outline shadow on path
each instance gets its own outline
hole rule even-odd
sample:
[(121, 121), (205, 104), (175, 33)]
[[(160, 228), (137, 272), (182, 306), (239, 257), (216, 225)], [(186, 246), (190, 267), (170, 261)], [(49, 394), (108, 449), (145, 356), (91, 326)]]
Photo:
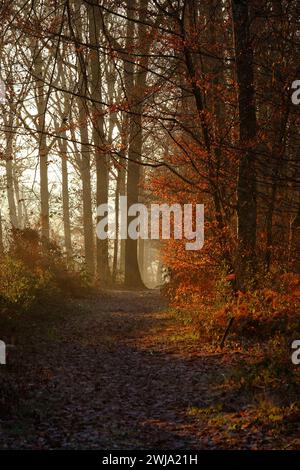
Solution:
[[(139, 347), (143, 338), (152, 331), (159, 332), (168, 326), (170, 319), (163, 309), (163, 304), (158, 291), (133, 292), (125, 291), (113, 291), (104, 296), (82, 301), (81, 306), (83, 313), (70, 317), (62, 326), (59, 337), (36, 343), (34, 347), (27, 350), (25, 345), (20, 355), (44, 377), (34, 382), (19, 414), (8, 421), (3, 420), (0, 435), (0, 448), (54, 449), (201, 449), (203, 445), (194, 422), (187, 414), (188, 408), (210, 406), (216, 399), (216, 392), (212, 393), (213, 386), (220, 378), (220, 368), (216, 358), (199, 357), (194, 359), (176, 357), (163, 351)], [(205, 448), (213, 447), (213, 443), (206, 442)]]

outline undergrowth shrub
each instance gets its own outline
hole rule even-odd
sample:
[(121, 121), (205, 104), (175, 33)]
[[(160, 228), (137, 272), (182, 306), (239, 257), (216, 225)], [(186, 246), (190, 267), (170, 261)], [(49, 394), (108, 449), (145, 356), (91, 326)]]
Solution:
[(214, 323), (216, 329), (223, 328), (230, 316), (234, 316), (233, 333), (240, 338), (255, 338), (258, 340), (271, 338), (278, 334), (284, 334), (287, 338), (289, 335), (293, 336), (298, 332), (300, 335), (300, 318), (299, 314), (300, 304), (300, 276), (292, 273), (288, 273), (273, 279), (272, 287), (266, 287), (258, 288), (251, 292), (243, 293), (239, 292), (235, 298), (224, 304), (214, 312)]
[(68, 266), (66, 260), (59, 247), (54, 241), (42, 240), (37, 231), (30, 229), (19, 230), (15, 228), (11, 233), (9, 247), (6, 254), (0, 258), (0, 307), (4, 313), (11, 312), (22, 312), (27, 311), (39, 300), (45, 302), (49, 299), (61, 294), (75, 296), (81, 295), (89, 286), (88, 280), (81, 271), (72, 266)]
[(5, 255), (0, 261), (0, 304), (4, 307), (16, 307), (21, 310), (27, 310), (34, 303), (36, 296), (36, 280), (34, 275), (22, 261)]
[(182, 316), (192, 317), (195, 329), (204, 337), (213, 342), (218, 341), (222, 336), (230, 318), (234, 318), (230, 332), (230, 338), (239, 341), (248, 340), (261, 341), (268, 340), (276, 335), (281, 334), (293, 338), (300, 335), (300, 275), (293, 273), (287, 273), (273, 272), (258, 278), (256, 288), (243, 293), (233, 291), (232, 286), (232, 280), (224, 270), (202, 279), (201, 272), (197, 281), (193, 282), (193, 289), (189, 287), (188, 296), (184, 295), (184, 283), (176, 277), (166, 288), (165, 292), (169, 298), (172, 308), (182, 310)]

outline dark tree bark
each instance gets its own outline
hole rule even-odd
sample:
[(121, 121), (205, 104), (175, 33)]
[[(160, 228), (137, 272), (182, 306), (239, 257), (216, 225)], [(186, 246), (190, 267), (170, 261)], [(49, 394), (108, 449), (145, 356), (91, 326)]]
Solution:
[[(147, 55), (149, 44), (145, 44), (145, 37), (146, 27), (141, 22), (138, 27), (138, 39), (141, 57), (140, 60), (142, 67), (135, 70), (131, 59), (126, 57), (124, 63), (124, 78), (127, 98), (132, 105), (131, 110), (129, 133), (128, 164), (127, 169), (127, 199), (128, 207), (139, 202), (140, 167), (142, 151), (142, 118), (143, 102), (146, 84), (148, 60)], [(125, 250), (125, 286), (133, 288), (139, 288), (144, 287), (139, 268), (138, 259), (138, 241), (128, 237), (126, 241)], [(128, 25), (126, 43), (126, 49), (131, 50), (133, 45), (132, 40), (134, 32), (133, 26), (133, 22), (129, 20)], [(139, 18), (142, 22), (143, 11), (147, 6), (147, 0), (141, 0), (139, 3)], [(132, 18), (133, 4), (128, 0), (127, 5), (128, 19)], [(129, 224), (134, 217), (128, 217), (128, 224)]]
[(238, 87), (239, 116), (240, 122), (239, 130), (240, 132), (240, 138), (239, 145), (241, 154), (240, 156), (237, 189), (237, 225), (238, 235), (237, 268), (236, 268), (238, 288), (242, 290), (246, 289), (248, 283), (252, 281), (255, 271), (256, 225), (257, 215), (256, 192), (255, 143), (256, 145), (257, 127), (255, 101), (253, 55), (250, 33), (250, 2), (246, 0), (233, 0), (232, 5), (236, 60), (236, 71)]
[[(96, 197), (97, 207), (108, 202), (108, 163), (104, 148), (106, 144), (104, 129), (104, 112), (101, 105), (99, 104), (102, 100), (102, 73), (100, 59), (98, 50), (91, 50), (89, 68), (91, 76), (91, 83), (90, 87), (91, 95), (94, 101), (91, 111), (92, 112), (93, 138), (95, 149), (96, 177)], [(97, 238), (96, 243), (96, 262), (97, 278), (103, 286), (109, 282), (110, 274), (108, 256), (108, 239), (102, 240)], [(89, 39), (91, 44), (96, 47), (99, 43), (100, 38), (101, 18), (100, 10), (98, 6), (88, 5), (89, 31)]]

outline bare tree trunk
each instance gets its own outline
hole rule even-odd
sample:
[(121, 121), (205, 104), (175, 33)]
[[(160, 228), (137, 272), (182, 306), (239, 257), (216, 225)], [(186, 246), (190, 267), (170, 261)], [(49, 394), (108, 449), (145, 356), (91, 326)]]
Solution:
[[(269, 172), (269, 178), (264, 178), (263, 189), (267, 196), (268, 205), (265, 216), (266, 226), (266, 241), (265, 264), (266, 270), (268, 271), (272, 262), (273, 246), (273, 234), (274, 216), (276, 211), (279, 187), (279, 181), (282, 176), (285, 158), (287, 128), (289, 119), (290, 107), (286, 100), (286, 91), (281, 82), (275, 81), (272, 87), (273, 97), (273, 109), (267, 111), (273, 113), (271, 127), (272, 125), (272, 149), (269, 162), (265, 165), (270, 167)], [(278, 51), (272, 51), (272, 57), (274, 61), (273, 68), (273, 72), (276, 76), (281, 73), (281, 67), (284, 67), (284, 57), (285, 53), (284, 46), (284, 24), (283, 17), (284, 17), (281, 0), (272, 1), (272, 6), (276, 20), (276, 25), (278, 40)], [(274, 106), (276, 102), (276, 112)]]
[[(58, 122), (58, 118), (54, 117), (55, 125), (58, 128), (62, 126), (61, 138), (57, 140), (61, 161), (62, 187), (62, 203), (63, 215), (64, 239), (67, 261), (70, 264), (72, 257), (72, 244), (71, 233), (70, 210), (69, 185), (68, 162), (68, 156), (67, 152), (68, 148), (67, 141), (67, 132), (65, 127), (70, 115), (70, 95), (64, 93), (62, 105), (58, 102), (59, 115), (60, 123)], [(63, 90), (67, 90), (67, 85), (63, 67), (64, 51), (63, 49), (62, 54), (58, 59), (58, 77), (61, 81)]]
[(42, 237), (49, 240), (50, 234), (49, 211), (49, 199), (48, 176), (48, 152), (47, 141), (45, 131), (46, 101), (46, 97), (44, 83), (42, 79), (43, 75), (43, 60), (41, 56), (41, 51), (39, 47), (36, 47), (37, 53), (33, 48), (33, 67), (36, 84), (36, 102), (38, 113), (37, 124), (37, 128), (39, 136), (39, 156), (40, 178), (40, 196), (41, 212), (40, 216), (41, 222), (41, 229)]
[(23, 215), (23, 227), (25, 227), (29, 224), (29, 220), (28, 213), (23, 191), (21, 193), (21, 199)]
[(138, 241), (138, 258), (139, 268), (144, 285), (145, 283), (145, 264), (146, 266), (145, 259), (145, 255), (146, 243), (144, 239), (142, 238), (141, 237)]
[(12, 119), (9, 119), (8, 127), (6, 133), (6, 153), (5, 157), (6, 171), (6, 175), (7, 195), (9, 210), (9, 214), (11, 226), (17, 228), (18, 226), (18, 221), (16, 205), (15, 198), (14, 186), (13, 169), (13, 142), (12, 123), (13, 125)]
[(14, 186), (16, 198), (17, 206), (17, 214), (18, 224), (19, 228), (23, 228), (24, 226), (23, 203), (20, 193), (18, 177), (15, 167), (14, 166), (13, 172)]
[(117, 275), (118, 262), (119, 248), (119, 235), (120, 229), (119, 231), (120, 225), (119, 221), (120, 213), (119, 209), (120, 187), (120, 172), (118, 172), (116, 189), (115, 194), (115, 235), (113, 251), (113, 255), (112, 276), (112, 282), (115, 283)]
[(250, 34), (250, 24), (249, 1), (232, 0), (233, 23), (235, 40), (236, 62), (236, 70), (239, 89), (238, 97), (239, 101), (240, 131), (240, 149), (242, 153), (240, 158), (237, 191), (238, 256), (237, 261), (237, 282), (239, 289), (245, 290), (249, 282), (253, 282), (253, 278), (255, 271), (256, 225), (257, 216), (256, 193), (256, 182), (255, 153), (253, 150), (256, 144), (257, 128), (255, 102), (253, 58), (253, 52)]
[[(91, 97), (95, 100), (92, 106), (93, 139), (95, 147), (96, 177), (96, 197), (97, 207), (108, 202), (108, 164), (106, 156), (104, 129), (104, 120), (102, 106), (98, 103), (102, 101), (102, 92), (101, 67), (98, 49), (91, 51), (90, 56), (91, 86)], [(105, 285), (109, 280), (110, 275), (108, 257), (108, 239), (100, 240), (98, 237), (96, 241), (97, 276), (101, 284)], [(91, 44), (97, 46), (99, 42), (101, 20), (100, 9), (96, 6), (88, 6), (89, 30), (89, 38)]]
[[(142, 119), (140, 106), (136, 106), (135, 111), (137, 114), (132, 117), (130, 129), (130, 139), (128, 155), (127, 191), (127, 201), (128, 207), (139, 202), (140, 165), (142, 148)], [(143, 286), (138, 263), (138, 241), (129, 237), (126, 239), (125, 258), (125, 284), (129, 287), (138, 288)], [(128, 216), (128, 225), (135, 218)]]
[[(88, 125), (88, 108), (84, 97), (88, 95), (88, 87), (85, 66), (85, 57), (82, 52), (78, 52), (77, 58), (78, 78), (79, 83), (78, 87), (79, 95), (77, 100), (79, 113), (80, 139), (80, 154), (77, 159), (82, 182), (82, 190), (83, 232), (85, 260), (86, 269), (89, 275), (93, 277), (95, 274), (95, 247), (94, 238), (95, 228), (93, 222), (92, 197), (91, 192), (91, 158), (89, 142)], [(80, 9), (82, 5), (81, 0), (74, 0), (76, 24), (76, 33), (80, 43), (83, 39), (81, 13)], [(76, 141), (74, 132), (71, 128), (72, 138)]]
[(2, 215), (0, 210), (0, 256), (4, 253), (4, 249), (3, 234), (2, 219)]
[[(121, 145), (122, 148), (120, 158), (120, 166), (118, 174), (119, 184), (119, 196), (126, 196), (127, 194), (126, 173), (127, 175), (127, 160), (124, 158), (126, 155), (128, 143), (128, 126), (129, 120), (126, 112), (122, 120), (122, 128), (121, 132), (122, 136)], [(119, 271), (124, 281), (125, 279), (125, 260), (126, 240), (121, 238), (120, 243), (119, 269)], [(120, 222), (121, 224), (125, 223), (124, 218), (124, 214), (120, 213)]]
[(90, 149), (88, 143), (88, 133), (87, 124), (83, 123), (82, 119), (86, 119), (86, 115), (80, 102), (80, 118), (81, 126), (80, 130), (81, 140), (81, 153), (82, 157), (81, 159), (80, 170), (82, 181), (83, 219), (84, 247), (85, 251), (85, 260), (88, 273), (93, 276), (95, 273), (95, 264), (94, 229), (92, 209), (91, 182), (90, 153)]
[[(95, 276), (95, 246), (93, 233), (95, 232), (93, 221), (92, 201), (91, 190), (91, 166), (90, 147), (88, 143), (88, 133), (86, 109), (84, 105), (84, 101), (80, 96), (77, 101), (78, 101), (80, 133), (80, 153), (75, 144), (75, 158), (79, 169), (82, 185), (82, 222), (84, 246), (85, 265), (86, 269), (90, 276)], [(74, 130), (71, 128), (70, 130), (73, 141), (75, 142), (76, 138)], [(80, 91), (83, 96), (84, 90), (84, 86)]]
[(61, 160), (62, 182), (62, 195), (63, 215), (64, 235), (65, 247), (66, 251), (67, 259), (70, 262), (72, 255), (71, 225), (70, 222), (70, 211), (69, 188), (69, 180), (67, 160), (67, 145), (65, 139), (62, 144), (61, 153)]
[[(140, 0), (139, 5), (139, 18), (141, 21), (138, 26), (138, 39), (141, 67), (134, 70), (130, 56), (125, 57), (124, 64), (124, 79), (127, 98), (132, 105), (131, 111), (129, 131), (128, 165), (127, 174), (127, 198), (128, 207), (139, 202), (140, 167), (142, 152), (142, 117), (143, 101), (146, 87), (146, 83), (148, 59), (147, 53), (150, 45), (145, 43), (146, 32), (146, 28), (142, 21), (144, 13), (148, 4), (148, 0)], [(126, 241), (125, 250), (125, 283), (128, 287), (135, 288), (139, 288), (144, 287), (139, 268), (138, 259), (138, 245), (137, 241), (128, 237)], [(129, 19), (128, 24), (126, 38), (126, 51), (132, 50), (133, 34), (133, 21), (130, 21), (133, 15), (134, 5), (128, 0), (127, 1), (127, 15)], [(134, 217), (128, 217), (128, 224), (129, 224)]]

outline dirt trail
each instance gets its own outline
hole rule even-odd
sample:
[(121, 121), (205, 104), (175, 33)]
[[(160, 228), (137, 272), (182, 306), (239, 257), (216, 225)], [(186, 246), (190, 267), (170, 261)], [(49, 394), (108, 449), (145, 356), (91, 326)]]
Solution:
[(18, 365), (19, 375), (24, 375), (24, 397), (19, 410), (11, 416), (2, 416), (0, 423), (0, 448), (51, 449), (55, 448), (72, 449), (196, 449), (218, 447), (218, 440), (210, 438), (189, 411), (195, 408), (214, 406), (223, 394), (215, 386), (225, 369), (219, 365), (218, 357), (206, 357), (191, 355), (182, 356), (176, 349), (172, 350), (164, 339), (164, 334), (171, 325), (169, 316), (157, 291), (133, 292), (119, 291), (112, 292), (106, 297), (80, 301), (78, 305), (79, 313), (72, 315), (57, 328), (50, 329), (46, 338), (35, 338), (33, 342), (19, 349), (15, 360)]

